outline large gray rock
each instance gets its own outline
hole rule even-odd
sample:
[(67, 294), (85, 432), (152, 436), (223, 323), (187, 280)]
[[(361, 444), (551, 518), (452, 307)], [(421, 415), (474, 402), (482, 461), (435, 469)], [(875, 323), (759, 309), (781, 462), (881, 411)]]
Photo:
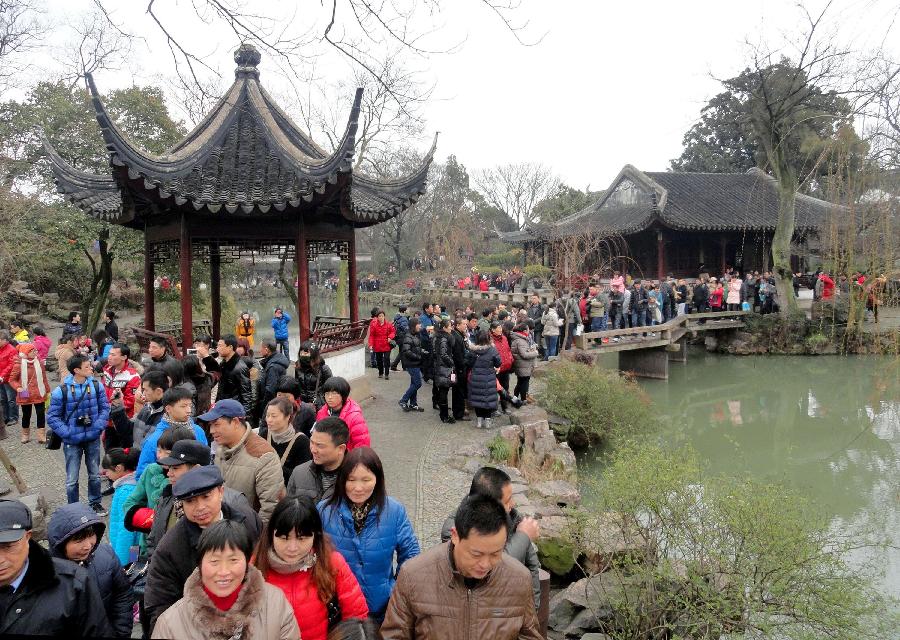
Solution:
[(549, 424), (546, 420), (539, 420), (534, 422), (528, 423), (522, 425), (524, 441), (524, 445), (527, 450), (533, 450), (536, 441), (545, 435), (552, 434)]
[(655, 558), (655, 546), (647, 542), (629, 519), (624, 519), (619, 513), (603, 512), (592, 515), (582, 528), (581, 536), (584, 553), (584, 566), (589, 573), (602, 573), (615, 566), (627, 566), (632, 563), (653, 562)]
[(536, 462), (538, 465), (542, 465), (549, 454), (557, 449), (558, 445), (554, 434), (550, 431), (548, 426), (548, 432), (543, 434), (534, 442), (533, 447)]
[(636, 596), (637, 590), (631, 577), (609, 573), (582, 578), (554, 596), (550, 602), (549, 624), (552, 629), (563, 632), (567, 637), (582, 637), (586, 632), (599, 631), (601, 624), (613, 621), (614, 611), (611, 603), (628, 598), (630, 602)]
[(562, 442), (548, 452), (543, 462), (544, 468), (550, 470), (555, 468), (558, 470), (574, 475), (577, 470), (577, 461), (574, 453), (566, 442)]
[(47, 502), (43, 495), (39, 493), (32, 493), (20, 496), (17, 499), (27, 506), (31, 512), (32, 516), (32, 538), (36, 541), (41, 541), (47, 539), (47, 527), (49, 519), (49, 507)]
[(526, 405), (521, 408), (512, 412), (510, 419), (513, 424), (525, 424), (537, 422), (542, 420), (546, 421), (548, 416), (546, 411), (541, 407), (534, 405)]
[(551, 501), (560, 506), (574, 506), (580, 503), (581, 497), (579, 491), (572, 483), (561, 480), (553, 480), (536, 483), (532, 488), (540, 496)]

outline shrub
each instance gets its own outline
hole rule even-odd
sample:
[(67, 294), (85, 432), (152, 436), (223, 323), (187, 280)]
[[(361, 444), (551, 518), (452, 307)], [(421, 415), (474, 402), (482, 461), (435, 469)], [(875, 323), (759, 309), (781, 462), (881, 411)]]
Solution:
[[(899, 621), (890, 601), (877, 593), (871, 575), (848, 564), (848, 556), (866, 545), (881, 544), (864, 531), (838, 538), (830, 527), (830, 520), (817, 507), (785, 487), (741, 478), (703, 476), (695, 451), (629, 444), (617, 448), (598, 487), (599, 511), (621, 514), (619, 538), (636, 535), (648, 544), (634, 548), (641, 554), (623, 565), (611, 564), (607, 572), (589, 578), (595, 596), (604, 603), (603, 612), (594, 611), (596, 628), (616, 640), (655, 638), (709, 638), (730, 637), (798, 639), (819, 638), (889, 638)], [(578, 550), (585, 555), (596, 554), (596, 549), (579, 545)]]
[(498, 434), (487, 445), (491, 461), (499, 463), (508, 463), (512, 457), (512, 452), (508, 442), (502, 438)]
[(525, 267), (523, 271), (524, 276), (529, 280), (534, 279), (546, 281), (550, 278), (553, 273), (551, 269), (545, 266), (536, 264), (532, 264)]
[(615, 438), (632, 435), (655, 427), (656, 421), (649, 399), (636, 383), (628, 380), (616, 372), (578, 363), (561, 362), (558, 366), (553, 367), (546, 378), (547, 382), (541, 401), (548, 410), (569, 420), (570, 424), (565, 427), (563, 435), (573, 448), (581, 448), (590, 444), (605, 443)]

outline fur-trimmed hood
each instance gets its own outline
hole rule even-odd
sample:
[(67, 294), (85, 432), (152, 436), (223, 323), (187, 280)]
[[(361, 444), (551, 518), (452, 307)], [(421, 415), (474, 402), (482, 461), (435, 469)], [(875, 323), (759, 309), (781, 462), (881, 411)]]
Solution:
[[(261, 573), (253, 566), (249, 564), (246, 578), (236, 601), (229, 611), (221, 611), (215, 606), (203, 589), (199, 568), (194, 570), (184, 586), (184, 597), (192, 608), (197, 625), (206, 630), (210, 638), (228, 638), (239, 637), (243, 640), (253, 640), (248, 622), (250, 618), (259, 608), (264, 595), (263, 591), (264, 581)], [(247, 627), (246, 632), (242, 634), (241, 630)]]

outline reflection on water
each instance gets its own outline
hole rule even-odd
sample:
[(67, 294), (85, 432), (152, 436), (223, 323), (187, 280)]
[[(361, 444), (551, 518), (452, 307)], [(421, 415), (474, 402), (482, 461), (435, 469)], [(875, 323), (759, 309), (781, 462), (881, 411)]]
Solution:
[[(886, 570), (886, 589), (900, 598), (900, 363), (896, 359), (860, 357), (728, 357), (692, 350), (686, 365), (670, 366), (669, 381), (641, 381), (654, 400), (664, 424), (662, 438), (673, 445), (688, 444), (697, 450), (709, 473), (748, 474), (762, 480), (783, 482), (804, 494), (828, 511), (836, 528), (843, 530), (861, 525), (883, 525), (897, 548), (873, 559)], [(597, 463), (585, 459), (586, 471), (598, 473)]]

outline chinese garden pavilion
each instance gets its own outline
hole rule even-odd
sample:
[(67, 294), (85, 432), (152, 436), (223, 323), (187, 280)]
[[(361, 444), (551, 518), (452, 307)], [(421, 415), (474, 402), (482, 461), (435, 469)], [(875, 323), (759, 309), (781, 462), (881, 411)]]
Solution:
[(183, 140), (161, 155), (152, 155), (130, 142), (109, 116), (90, 74), (86, 77), (97, 119), (110, 156), (110, 175), (96, 175), (75, 169), (46, 144), (58, 189), (82, 210), (97, 218), (145, 232), (145, 329), (155, 329), (154, 298), (155, 266), (177, 257), (181, 286), (181, 335), (192, 336), (191, 266), (195, 259), (209, 264), (213, 336), (221, 334), (220, 264), (254, 254), (286, 255), (296, 261), (298, 279), (297, 312), (302, 340), (310, 336), (310, 319), (308, 262), (323, 254), (336, 254), (349, 262), (350, 323), (359, 321), (354, 230), (389, 220), (413, 204), (424, 191), (435, 146), (413, 174), (395, 181), (376, 180), (354, 171), (352, 164), (363, 89), (357, 89), (344, 135), (333, 152), (326, 152), (292, 122), (259, 83), (260, 52), (245, 43), (233, 54), (237, 65), (234, 83), (208, 115)]

